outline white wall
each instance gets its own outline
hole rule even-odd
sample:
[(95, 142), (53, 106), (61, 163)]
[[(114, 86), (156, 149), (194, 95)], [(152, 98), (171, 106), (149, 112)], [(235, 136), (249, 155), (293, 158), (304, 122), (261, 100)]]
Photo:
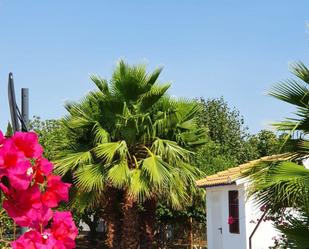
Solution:
[[(268, 221), (262, 221), (259, 226), (252, 238), (252, 249), (266, 249), (275, 244), (274, 243), (273, 237), (278, 237), (280, 233), (274, 228), (273, 223), (274, 222)], [(263, 213), (260, 209), (252, 199), (250, 199), (246, 201), (246, 211), (247, 217), (246, 224), (248, 249), (249, 247), (249, 238), (257, 224), (257, 222), (261, 217)], [(255, 223), (251, 222), (254, 221)]]
[[(243, 186), (229, 185), (224, 186), (210, 187), (206, 189), (207, 219), (207, 231), (208, 249), (246, 249), (246, 239), (245, 214), (245, 205), (244, 203), (245, 199)], [(229, 232), (228, 215), (229, 217), (228, 196), (228, 190), (239, 190), (239, 212), (240, 234), (233, 234)], [(221, 207), (220, 214), (221, 217), (222, 235), (218, 237), (218, 227), (214, 224), (218, 218), (218, 208), (213, 204), (213, 200), (220, 198)], [(221, 242), (217, 240), (221, 237)]]
[[(230, 185), (211, 187), (206, 188), (207, 221), (207, 231), (208, 249), (249, 249), (249, 237), (257, 223), (250, 223), (251, 219), (255, 221), (261, 217), (262, 213), (255, 205), (253, 201), (247, 199), (245, 189), (245, 184), (236, 185)], [(253, 249), (266, 249), (274, 243), (273, 237), (278, 235), (277, 231), (273, 228), (271, 221), (267, 221), (261, 223), (252, 240)], [(228, 190), (239, 190), (239, 214), (240, 234), (233, 234), (229, 232), (228, 218), (229, 214), (228, 199)], [(222, 226), (222, 236), (218, 230), (218, 226)]]

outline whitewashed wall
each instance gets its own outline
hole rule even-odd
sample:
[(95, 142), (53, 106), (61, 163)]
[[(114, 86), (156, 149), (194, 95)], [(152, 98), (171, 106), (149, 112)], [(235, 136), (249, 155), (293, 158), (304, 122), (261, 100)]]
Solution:
[[(249, 249), (249, 238), (256, 224), (249, 222), (253, 220), (256, 221), (262, 214), (258, 207), (256, 208), (253, 201), (246, 199), (245, 184), (235, 185), (229, 185), (212, 187), (208, 187), (206, 196), (207, 214), (207, 231), (208, 249)], [(273, 227), (270, 221), (261, 223), (252, 240), (253, 249), (266, 249), (274, 243), (272, 237), (279, 235)], [(228, 199), (228, 190), (239, 190), (239, 214), (240, 234), (233, 234), (229, 232), (228, 218), (229, 214)], [(222, 235), (217, 228), (222, 227)]]
[[(268, 221), (262, 221), (259, 226), (252, 238), (252, 249), (267, 249), (274, 244), (274, 237), (278, 237), (279, 236), (279, 232), (274, 228), (273, 223), (274, 222)], [(257, 224), (257, 220), (259, 220), (263, 213), (263, 212), (260, 211), (260, 207), (258, 207), (252, 199), (248, 199), (246, 202), (246, 213), (248, 218), (246, 219), (247, 239), (248, 243), (248, 247), (246, 248), (249, 248), (249, 237)], [(254, 221), (255, 223), (251, 222)]]

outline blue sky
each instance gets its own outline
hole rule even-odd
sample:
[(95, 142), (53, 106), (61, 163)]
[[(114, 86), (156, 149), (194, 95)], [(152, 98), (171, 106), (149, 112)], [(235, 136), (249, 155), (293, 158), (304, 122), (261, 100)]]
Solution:
[(14, 72), (17, 98), (20, 98), (19, 88), (28, 86), (30, 93), (30, 113), (44, 119), (61, 117), (65, 112), (63, 105), (65, 101), (79, 99), (94, 87), (89, 80), (89, 75), (95, 73), (108, 78), (116, 62), (122, 57), (130, 63), (147, 63), (150, 70), (158, 66), (165, 66), (160, 80), (173, 82), (170, 94), (190, 98), (202, 96), (208, 98), (224, 96), (231, 107), (235, 106), (245, 118), (245, 122), (253, 133), (265, 127), (272, 121), (280, 120), (292, 111), (290, 107), (266, 96), (265, 92), (275, 83), (291, 76), (288, 70), (289, 65), (294, 61), (301, 60), (308, 64), (309, 38), (307, 26), (309, 19), (309, 1), (271, 0), (250, 1), (242, 0), (225, 1), (191, 0), (124, 1), (116, 0), (111, 1), (95, 0), (91, 1), (73, 0), (34, 1), (0, 0), (0, 128), (4, 129), (9, 118), (7, 99), (7, 76), (10, 71)]

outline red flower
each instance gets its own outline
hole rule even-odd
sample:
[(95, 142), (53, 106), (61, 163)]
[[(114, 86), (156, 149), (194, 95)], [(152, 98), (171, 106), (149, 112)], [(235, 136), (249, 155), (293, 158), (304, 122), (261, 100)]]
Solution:
[[(31, 132), (29, 133), (18, 132), (11, 138), (5, 138), (0, 130), (0, 191), (4, 192), (6, 198), (3, 202), (3, 206), (15, 223), (21, 226), (32, 228), (18, 239), (10, 244), (15, 249), (70, 249), (75, 248), (75, 239), (77, 235), (77, 229), (74, 223), (70, 212), (53, 212), (50, 207), (56, 207), (60, 201), (68, 201), (68, 193), (70, 185), (61, 181), (61, 176), (50, 175), (54, 166), (48, 160), (42, 157), (43, 148), (39, 145), (37, 135)], [(45, 193), (41, 192), (46, 188)], [(54, 220), (50, 222), (53, 217), (54, 214)], [(46, 229), (47, 226), (51, 228)]]
[(57, 176), (51, 175), (47, 177), (48, 184), (47, 185), (47, 190), (42, 196), (42, 202), (47, 206), (53, 208), (51, 207), (56, 207), (60, 201), (68, 201), (68, 191), (71, 185), (72, 184), (65, 183), (61, 181), (61, 177), (59, 176)]
[(20, 191), (11, 190), (10, 195), (9, 193), (8, 200), (3, 201), (3, 206), (7, 211), (10, 217), (14, 220), (16, 224), (27, 227), (32, 225), (34, 220), (37, 218), (33, 214), (38, 211), (42, 208), (42, 204), (40, 199), (41, 195), (40, 191), (38, 186), (33, 186), (26, 190)]
[(52, 225), (50, 230), (55, 239), (62, 242), (64, 245), (66, 249), (68, 249), (75, 248), (75, 238), (77, 237), (78, 231), (73, 221), (72, 216), (70, 212), (55, 212)]
[(11, 243), (12, 248), (17, 249), (58, 249), (63, 248), (66, 249), (63, 247), (58, 247), (56, 246), (57, 242), (50, 234), (43, 232), (45, 233), (40, 233), (32, 230), (27, 232), (20, 237), (15, 241)]
[(45, 179), (44, 176), (46, 176), (50, 175), (53, 169), (53, 164), (50, 162), (45, 158), (41, 157), (42, 158), (38, 158), (35, 162), (34, 169), (34, 179), (36, 183), (43, 183)]
[(229, 216), (228, 221), (228, 223), (229, 225), (234, 224), (235, 221), (233, 217), (231, 216)]
[(30, 167), (31, 169), (31, 163), (25, 159), (23, 155), (12, 142), (11, 140), (6, 140), (1, 148), (0, 153), (0, 176), (7, 176), (9, 180), (11, 186), (16, 189), (25, 190), (29, 186), (31, 179), (31, 175), (26, 173)]
[(24, 153), (25, 157), (30, 158), (37, 158), (41, 156), (43, 152), (43, 150), (41, 146), (38, 142), (38, 137), (36, 133), (32, 132), (16, 132), (12, 138), (13, 141), (17, 148)]
[(0, 130), (0, 145), (2, 145), (5, 139), (5, 137), (4, 137), (2, 132)]

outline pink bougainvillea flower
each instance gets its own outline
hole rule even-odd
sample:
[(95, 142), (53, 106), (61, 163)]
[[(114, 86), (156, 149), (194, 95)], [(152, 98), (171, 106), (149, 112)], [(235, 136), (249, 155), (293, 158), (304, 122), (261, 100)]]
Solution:
[(0, 149), (0, 175), (4, 175), (8, 177), (10, 185), (14, 188), (24, 190), (29, 186), (32, 176), (29, 174), (27, 174), (28, 169), (31, 168), (31, 163), (25, 159), (23, 155), (10, 140), (6, 140), (2, 147)]
[(43, 205), (38, 209), (31, 208), (26, 214), (26, 217), (31, 219), (31, 223), (27, 226), (38, 230), (39, 230), (43, 227), (47, 226), (49, 221), (52, 219), (53, 215), (53, 211), (49, 208)]
[(21, 190), (17, 191), (13, 190), (9, 193), (8, 199), (3, 202), (3, 206), (6, 210), (11, 218), (15, 221), (16, 224), (27, 227), (32, 225), (33, 221), (38, 217), (32, 215), (35, 211), (39, 211), (42, 207), (41, 199), (41, 194), (39, 189), (36, 185), (31, 187), (26, 190)]
[(13, 141), (17, 148), (24, 153), (24, 155), (28, 158), (37, 158), (41, 156), (43, 152), (43, 148), (42, 147), (38, 142), (38, 137), (36, 133), (32, 132), (16, 132), (12, 138)]
[(51, 173), (53, 169), (53, 164), (50, 162), (45, 158), (41, 157), (42, 158), (38, 158), (35, 162), (34, 169), (34, 179), (36, 183), (43, 183), (45, 179), (44, 176), (49, 176)]
[(50, 230), (53, 236), (56, 240), (61, 241), (64, 245), (66, 249), (70, 249), (75, 248), (75, 238), (77, 237), (78, 231), (74, 223), (72, 216), (70, 212), (61, 212), (57, 211), (54, 215), (53, 222), (51, 227)]
[(2, 132), (0, 130), (0, 145), (2, 145), (5, 139), (5, 138)]
[(0, 168), (5, 169), (16, 167), (17, 163), (21, 161), (25, 161), (23, 154), (22, 154), (11, 140), (6, 140), (0, 150)]
[(12, 248), (15, 249), (36, 249), (40, 248), (40, 244), (39, 246), (38, 244), (41, 239), (40, 240), (41, 234), (35, 231), (31, 231), (27, 232), (21, 236), (15, 241), (11, 243)]
[[(70, 212), (54, 212), (50, 209), (57, 206), (60, 201), (68, 201), (68, 192), (71, 185), (61, 181), (61, 177), (52, 175), (53, 165), (46, 159), (42, 157), (43, 148), (39, 145), (37, 135), (31, 132), (29, 133), (17, 132), (12, 138), (5, 138), (0, 131), (0, 189), (5, 195), (5, 199), (3, 202), (3, 207), (16, 224), (25, 227), (29, 227), (31, 230), (22, 235), (19, 239), (11, 243), (12, 249), (70, 249), (75, 248), (75, 239), (78, 233)], [(52, 222), (49, 221), (54, 218)]]
[[(37, 231), (32, 230), (27, 232), (20, 237), (15, 241), (11, 243), (12, 248), (15, 249), (56, 249), (61, 248), (56, 246), (57, 242), (53, 237), (52, 235), (46, 232), (40, 233)], [(63, 246), (61, 249), (65, 249)]]
[(56, 207), (60, 201), (68, 201), (68, 191), (71, 185), (72, 184), (65, 183), (61, 181), (61, 176), (49, 175), (47, 178), (48, 183), (46, 192), (42, 194), (42, 202), (47, 206), (53, 208), (51, 207)]

